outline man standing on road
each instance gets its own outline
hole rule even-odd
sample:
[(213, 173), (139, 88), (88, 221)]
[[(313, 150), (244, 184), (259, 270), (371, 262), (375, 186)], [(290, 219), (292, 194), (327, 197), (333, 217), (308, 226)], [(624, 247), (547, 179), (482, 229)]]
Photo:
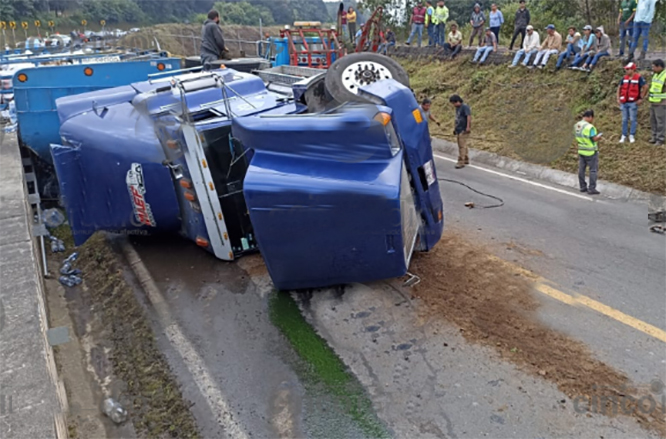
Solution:
[(620, 41), (619, 53), (620, 57), (624, 55), (625, 43), (628, 35), (628, 45), (631, 49), (632, 42), (633, 22), (636, 12), (637, 4), (636, 0), (621, 0), (620, 9), (618, 17), (618, 21)]
[(211, 10), (208, 14), (207, 19), (204, 23), (202, 29), (201, 60), (204, 70), (210, 70), (212, 67), (211, 63), (217, 60), (222, 59), (227, 55), (228, 51), (225, 46), (223, 35), (219, 23), (219, 13), (215, 10)]
[(470, 24), (472, 27), (472, 32), (470, 36), (469, 42), (469, 46), (471, 46), (474, 38), (478, 36), (478, 44), (480, 47), (482, 42), (483, 36), (483, 26), (486, 21), (484, 13), (481, 10), (480, 4), (476, 3), (470, 18)]
[(434, 32), (436, 45), (444, 47), (446, 36), (445, 30), (446, 28), (446, 23), (449, 17), (449, 9), (445, 6), (445, 2), (441, 0), (437, 2), (437, 7), (434, 11), (434, 18), (435, 28)]
[(421, 47), (422, 43), (422, 38), (424, 26), (427, 10), (422, 1), (419, 1), (417, 5), (413, 9), (412, 15), (410, 19), (411, 27), (411, 32), (405, 44), (410, 45), (414, 36), (418, 33), (418, 47)]
[(450, 98), (450, 102), (456, 109), (456, 114), (454, 134), (456, 136), (459, 150), (459, 154), (457, 163), (455, 167), (457, 169), (464, 168), (469, 162), (467, 143), (471, 130), (472, 115), (470, 107), (464, 103), (462, 98), (458, 95), (452, 95)]
[(519, 9), (516, 11), (514, 23), (514, 32), (513, 37), (510, 44), (509, 51), (512, 51), (516, 39), (519, 34), (523, 35), (522, 36), (520, 47), (524, 47), (524, 43), (526, 36), (526, 31), (531, 19), (529, 10), (527, 9), (525, 4), (525, 0), (521, 0), (520, 3)]
[[(530, 68), (538, 67), (540, 69), (546, 66), (547, 63), (550, 56), (558, 54), (561, 49), (562, 41), (562, 36), (555, 30), (555, 26), (553, 24), (549, 24), (546, 28), (547, 34), (548, 35), (542, 44), (541, 49), (536, 56), (533, 64)], [(541, 64), (539, 65), (540, 60)]]
[[(598, 142), (601, 137), (601, 133), (597, 133), (596, 129), (592, 124), (594, 120), (594, 110), (587, 110), (583, 115), (583, 119), (577, 123), (574, 128), (575, 135), (578, 146), (579, 164), (579, 180), (580, 192), (586, 192), (591, 195), (595, 195), (600, 194), (596, 189), (597, 176), (599, 162), (598, 157)], [(586, 181), (586, 168), (590, 167), (589, 176), (589, 186)]]
[(430, 99), (426, 98), (422, 101), (421, 108), (421, 112), (423, 116), (424, 120), (428, 121), (429, 122), (431, 121), (440, 126), (440, 123), (432, 116), (431, 111), (431, 106), (432, 104)]
[[(620, 82), (617, 93), (617, 101), (620, 106), (622, 113), (622, 135), (618, 143), (625, 143), (628, 134), (630, 143), (634, 143), (637, 126), (637, 117), (638, 107), (646, 96), (648, 91), (648, 87), (644, 78), (636, 72), (636, 63), (630, 62), (624, 67), (626, 74)], [(631, 126), (629, 131), (629, 122), (631, 122)]]
[(634, 53), (638, 45), (640, 37), (643, 36), (643, 47), (639, 59), (644, 60), (648, 51), (650, 27), (655, 14), (656, 4), (657, 0), (640, 0), (637, 4), (633, 28), (632, 42), (629, 57), (630, 61), (634, 59)]
[(652, 62), (653, 73), (651, 85), (649, 92), (649, 100), (651, 104), (651, 119), (652, 137), (649, 143), (653, 143), (657, 146), (663, 146), (666, 139), (666, 89), (664, 85), (666, 81), (666, 70), (664, 70), (664, 60), (658, 59)]

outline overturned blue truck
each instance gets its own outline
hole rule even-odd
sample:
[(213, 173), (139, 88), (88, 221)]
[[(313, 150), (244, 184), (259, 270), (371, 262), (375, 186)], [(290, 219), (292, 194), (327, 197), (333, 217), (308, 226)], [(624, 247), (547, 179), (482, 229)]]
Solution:
[(112, 88), (60, 98), (56, 100), (60, 141), (50, 144), (50, 153), (76, 244), (80, 245), (98, 230), (126, 233), (180, 233), (220, 259), (229, 261), (260, 250), (276, 288), (303, 289), (397, 277), (406, 274), (414, 251), (428, 251), (441, 239), (444, 217), (428, 128), (403, 70), (392, 59), (368, 53), (343, 56), (327, 71), (299, 68), (262, 70), (250, 73), (224, 68), (207, 72), (182, 72)]

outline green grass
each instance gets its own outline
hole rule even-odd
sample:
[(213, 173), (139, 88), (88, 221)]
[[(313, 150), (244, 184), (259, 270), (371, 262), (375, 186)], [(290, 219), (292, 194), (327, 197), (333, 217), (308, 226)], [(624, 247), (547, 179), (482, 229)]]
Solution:
[(305, 380), (313, 380), (323, 384), (330, 393), (337, 399), (357, 425), (368, 437), (376, 438), (383, 437), (390, 437), (385, 427), (375, 415), (372, 405), (361, 384), (329, 346), (304, 319), (297, 304), (288, 292), (275, 292), (270, 299), (270, 317), (272, 322), (284, 335), (289, 341), (296, 352), (309, 366), (308, 376), (304, 377)]
[[(622, 63), (618, 60), (603, 60), (591, 75), (565, 70), (553, 73), (554, 60), (549, 62), (549, 69), (530, 71), (522, 67), (511, 69), (506, 65), (477, 66), (472, 64), (468, 55), (453, 61), (420, 60), (416, 61), (399, 60), (410, 76), (411, 84), (418, 98), (429, 97), (433, 100), (432, 114), (442, 123), (441, 129), (433, 124), (430, 128), (433, 136), (453, 140), (454, 109), (447, 100), (451, 94), (459, 94), (472, 107), (473, 119), (471, 147), (569, 172), (577, 172), (577, 155), (573, 135), (573, 126), (584, 109), (593, 108), (596, 114), (594, 125), (605, 135), (600, 144), (600, 178), (648, 192), (666, 194), (666, 148), (648, 144), (650, 133), (649, 104), (645, 103), (639, 107), (639, 121), (636, 144), (618, 144), (621, 133), (621, 113), (616, 101), (617, 86), (623, 74)], [(651, 73), (641, 72), (649, 82)]]

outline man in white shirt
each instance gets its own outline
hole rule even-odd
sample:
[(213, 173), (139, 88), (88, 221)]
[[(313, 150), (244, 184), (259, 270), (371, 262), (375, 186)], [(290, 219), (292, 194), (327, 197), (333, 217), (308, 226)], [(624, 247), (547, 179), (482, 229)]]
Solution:
[(512, 65), (508, 66), (511, 68), (516, 67), (520, 59), (524, 55), (525, 57), (523, 62), (523, 66), (527, 66), (529, 62), (530, 57), (534, 54), (538, 53), (541, 45), (540, 41), (540, 37), (538, 33), (534, 30), (532, 25), (528, 25), (526, 29), (527, 33), (526, 37), (523, 43), (523, 48), (517, 52), (514, 57)]

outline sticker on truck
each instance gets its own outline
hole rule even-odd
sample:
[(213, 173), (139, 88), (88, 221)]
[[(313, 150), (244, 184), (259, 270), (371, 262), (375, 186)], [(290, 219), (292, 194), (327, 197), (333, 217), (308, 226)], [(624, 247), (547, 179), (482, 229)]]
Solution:
[(153, 227), (157, 227), (150, 207), (145, 198), (146, 191), (145, 186), (143, 172), (141, 165), (137, 163), (133, 163), (130, 169), (127, 173), (126, 180), (131, 201), (133, 205), (134, 215), (135, 219), (141, 224)]

